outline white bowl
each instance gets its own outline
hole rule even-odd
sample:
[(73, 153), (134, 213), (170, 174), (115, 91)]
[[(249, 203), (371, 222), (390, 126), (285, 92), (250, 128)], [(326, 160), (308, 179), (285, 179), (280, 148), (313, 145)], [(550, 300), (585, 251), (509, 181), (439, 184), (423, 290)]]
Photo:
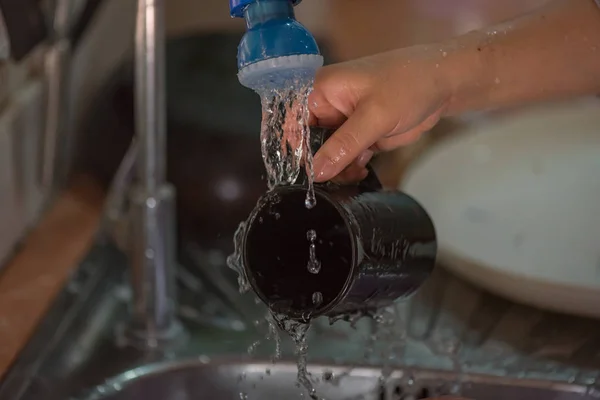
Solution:
[(441, 263), (466, 279), (495, 293), (515, 301), (556, 311), (586, 316), (600, 317), (600, 101), (595, 98), (526, 109), (472, 124), (463, 133), (433, 149), (410, 168), (400, 188), (421, 202), (431, 215), (438, 233)]

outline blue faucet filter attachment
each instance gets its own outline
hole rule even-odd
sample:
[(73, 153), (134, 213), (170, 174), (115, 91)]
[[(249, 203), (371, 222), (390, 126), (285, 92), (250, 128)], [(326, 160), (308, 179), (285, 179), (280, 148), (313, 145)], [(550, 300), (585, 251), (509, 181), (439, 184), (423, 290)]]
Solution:
[(246, 4), (243, 10), (243, 15), (246, 21), (247, 30), (238, 47), (238, 78), (241, 84), (254, 90), (258, 91), (289, 87), (295, 83), (302, 83), (309, 79), (313, 79), (317, 69), (323, 65), (323, 60), (316, 42), (310, 32), (295, 19), (293, 6), (295, 2), (291, 0), (254, 0)]

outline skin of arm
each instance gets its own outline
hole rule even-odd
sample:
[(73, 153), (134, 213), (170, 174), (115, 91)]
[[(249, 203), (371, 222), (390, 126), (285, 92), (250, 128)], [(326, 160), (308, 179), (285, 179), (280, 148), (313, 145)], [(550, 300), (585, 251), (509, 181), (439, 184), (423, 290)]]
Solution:
[(542, 8), (518, 18), (490, 28), (476, 31), (436, 44), (413, 46), (325, 67), (318, 71), (313, 92), (309, 100), (312, 123), (339, 129), (321, 148), (314, 158), (315, 181), (324, 181), (334, 178), (339, 181), (358, 181), (366, 175), (365, 165), (375, 151), (386, 151), (413, 142), (430, 129), (443, 117), (456, 115), (468, 111), (492, 109), (529, 103), (600, 93), (600, 9), (594, 0), (554, 0)]
[(470, 33), (456, 39), (451, 45), (457, 49), (452, 56), (456, 58), (453, 65), (455, 70), (448, 70), (448, 81), (453, 83), (451, 101), (444, 115), (455, 115), (465, 111), (513, 106), (537, 101), (558, 99), (590, 94), (600, 93), (600, 7), (592, 0), (558, 0), (550, 3), (545, 7), (512, 21), (476, 32)]

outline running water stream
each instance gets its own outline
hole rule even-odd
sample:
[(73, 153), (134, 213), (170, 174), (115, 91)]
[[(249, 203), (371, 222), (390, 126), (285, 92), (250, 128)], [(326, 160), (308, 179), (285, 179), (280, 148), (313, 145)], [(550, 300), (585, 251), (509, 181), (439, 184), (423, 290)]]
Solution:
[(307, 176), (308, 191), (305, 204), (307, 208), (313, 208), (316, 203), (313, 184), (314, 176), (312, 161), (313, 156), (310, 150), (310, 136), (308, 98), (312, 90), (313, 84), (313, 79), (308, 79), (303, 75), (291, 80), (292, 84), (288, 87), (280, 89), (271, 89), (258, 92), (261, 98), (262, 110), (261, 137), (261, 148), (267, 176), (267, 183), (270, 190), (282, 185), (290, 185), (296, 183), (303, 165)]
[[(262, 112), (261, 135), (261, 150), (267, 176), (268, 189), (272, 190), (279, 186), (295, 184), (304, 166), (307, 179), (307, 191), (305, 206), (310, 209), (316, 205), (310, 136), (308, 98), (313, 86), (313, 79), (300, 74), (291, 80), (289, 86), (281, 89), (271, 88), (256, 92), (261, 96)], [(269, 325), (268, 339), (274, 339), (276, 343), (274, 361), (281, 357), (281, 343), (278, 333), (278, 329), (285, 331), (295, 343), (298, 368), (298, 381), (308, 392), (311, 399), (318, 399), (306, 368), (308, 348), (306, 336), (310, 328), (310, 317), (304, 322), (291, 320), (282, 315), (269, 314), (266, 319)], [(235, 251), (227, 260), (228, 266), (238, 273), (238, 282), (241, 294), (251, 288), (243, 270), (241, 248), (245, 231), (245, 223), (240, 223), (234, 238)], [(311, 273), (318, 274), (322, 266), (316, 256), (315, 242), (318, 234), (311, 229), (307, 234), (309, 257), (308, 269)], [(313, 304), (322, 303), (322, 294), (316, 291), (313, 295)], [(260, 344), (259, 340), (250, 346), (249, 353), (253, 353)]]

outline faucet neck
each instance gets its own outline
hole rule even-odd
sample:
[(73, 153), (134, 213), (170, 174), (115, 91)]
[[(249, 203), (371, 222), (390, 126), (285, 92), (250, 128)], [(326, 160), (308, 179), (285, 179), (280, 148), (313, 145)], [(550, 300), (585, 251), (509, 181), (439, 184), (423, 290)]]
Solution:
[(282, 20), (295, 20), (295, 15), (292, 2), (288, 0), (256, 0), (256, 1), (248, 5), (244, 11), (244, 17), (246, 21), (247, 28), (251, 29), (259, 27), (263, 24), (273, 21)]

